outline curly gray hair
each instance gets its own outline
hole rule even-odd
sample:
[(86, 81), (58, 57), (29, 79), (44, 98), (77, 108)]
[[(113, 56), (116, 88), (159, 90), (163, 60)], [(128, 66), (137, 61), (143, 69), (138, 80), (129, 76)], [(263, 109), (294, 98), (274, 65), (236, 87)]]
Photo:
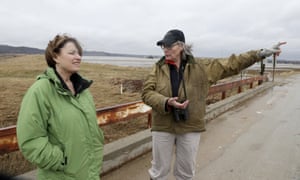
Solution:
[(183, 42), (179, 41), (178, 40), (178, 44), (183, 47), (183, 52), (182, 50), (181, 58), (184, 60), (186, 60), (186, 56), (188, 55), (193, 56), (192, 51), (192, 45), (191, 44), (187, 44)]

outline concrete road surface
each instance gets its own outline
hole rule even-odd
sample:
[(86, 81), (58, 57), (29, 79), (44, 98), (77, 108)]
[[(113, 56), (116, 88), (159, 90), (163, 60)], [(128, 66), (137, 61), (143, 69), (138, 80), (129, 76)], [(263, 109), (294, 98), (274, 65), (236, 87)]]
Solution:
[[(197, 159), (197, 166), (195, 180), (300, 180), (300, 79), (300, 75), (297, 75), (284, 79), (284, 85), (279, 85), (256, 97), (238, 107), (227, 112), (209, 123), (206, 132), (202, 133), (199, 151)], [(101, 180), (148, 180), (149, 177), (147, 172), (150, 166), (151, 156), (151, 152), (142, 156), (120, 168), (102, 177)], [(170, 174), (169, 180), (173, 180), (175, 178)], [(277, 83), (281, 80), (276, 79)]]

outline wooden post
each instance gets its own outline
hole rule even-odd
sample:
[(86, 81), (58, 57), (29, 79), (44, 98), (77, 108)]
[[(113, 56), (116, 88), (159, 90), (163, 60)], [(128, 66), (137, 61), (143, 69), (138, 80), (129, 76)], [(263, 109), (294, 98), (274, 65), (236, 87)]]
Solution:
[(273, 57), (273, 72), (272, 76), (273, 74), (272, 81), (273, 82), (274, 82), (275, 70), (276, 59), (276, 55), (274, 52)]

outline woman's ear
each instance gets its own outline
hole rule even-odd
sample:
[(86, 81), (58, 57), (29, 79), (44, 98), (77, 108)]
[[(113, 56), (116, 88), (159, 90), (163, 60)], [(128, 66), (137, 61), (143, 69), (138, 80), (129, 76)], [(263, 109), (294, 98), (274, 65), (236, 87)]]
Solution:
[(54, 53), (53, 55), (53, 59), (57, 64), (58, 62), (58, 57), (56, 53)]

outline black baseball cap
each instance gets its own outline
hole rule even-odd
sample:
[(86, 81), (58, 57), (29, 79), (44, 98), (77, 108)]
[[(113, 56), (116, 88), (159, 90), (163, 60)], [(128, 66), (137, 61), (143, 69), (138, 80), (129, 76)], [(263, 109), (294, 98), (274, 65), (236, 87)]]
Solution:
[(174, 43), (178, 41), (185, 42), (185, 40), (184, 33), (181, 31), (177, 29), (173, 29), (173, 30), (168, 31), (162, 40), (158, 41), (157, 44), (159, 46), (163, 45), (167, 46), (171, 46)]

